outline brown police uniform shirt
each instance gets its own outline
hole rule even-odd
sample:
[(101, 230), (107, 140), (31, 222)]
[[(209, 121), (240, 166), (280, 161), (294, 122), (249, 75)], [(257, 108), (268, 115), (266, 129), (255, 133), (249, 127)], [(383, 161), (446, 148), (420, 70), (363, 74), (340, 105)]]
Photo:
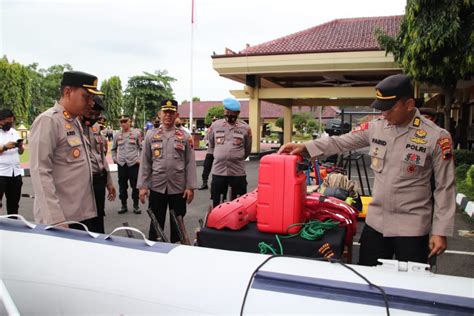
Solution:
[(36, 222), (46, 224), (54, 224), (68, 220), (81, 221), (97, 216), (92, 184), (92, 175), (88, 149), (84, 143), (84, 137), (79, 122), (68, 113), (60, 104), (56, 103), (53, 107), (39, 115), (33, 123), (29, 140), (30, 152), (30, 169), (32, 182), (35, 195), (34, 204), (34, 217)]
[(252, 135), (251, 130), (248, 124), (241, 120), (237, 120), (234, 125), (229, 124), (223, 118), (214, 122), (211, 126), (209, 132), (209, 146), (207, 152), (214, 155), (214, 160), (212, 170), (212, 174), (222, 176), (246, 176), (244, 160), (251, 154)]
[(109, 166), (106, 157), (106, 147), (107, 141), (105, 137), (101, 134), (99, 125), (96, 122), (92, 127), (86, 126), (83, 123), (82, 126), (83, 130), (86, 137), (86, 143), (89, 147), (90, 157), (93, 175), (97, 175), (102, 173), (105, 171), (107, 175), (107, 185), (113, 184), (112, 179), (110, 173)]
[(137, 186), (138, 189), (146, 188), (160, 193), (175, 194), (182, 193), (187, 189), (195, 189), (197, 185), (195, 154), (192, 145), (192, 139), (190, 135), (178, 128), (173, 127), (170, 131), (162, 127), (149, 130), (145, 136), (144, 147), (141, 158)]
[[(386, 237), (401, 236), (422, 236), (430, 233), (443, 236), (452, 236), (455, 210), (455, 187), (454, 164), (452, 154), (452, 143), (449, 133), (424, 117), (416, 110), (415, 118), (405, 127), (389, 125), (385, 119), (379, 119), (366, 124), (359, 129), (338, 137), (326, 137), (305, 144), (311, 157), (334, 154), (370, 146), (371, 167), (374, 171), (375, 179), (372, 201), (369, 205), (366, 223)], [(433, 174), (435, 179), (434, 206), (431, 199), (432, 195), (430, 179)]]
[(131, 166), (135, 165), (140, 159), (142, 146), (142, 139), (141, 132), (137, 129), (132, 129), (125, 133), (121, 131), (116, 134), (113, 141), (112, 149), (111, 149), (113, 161), (119, 165), (122, 166), (126, 165)]

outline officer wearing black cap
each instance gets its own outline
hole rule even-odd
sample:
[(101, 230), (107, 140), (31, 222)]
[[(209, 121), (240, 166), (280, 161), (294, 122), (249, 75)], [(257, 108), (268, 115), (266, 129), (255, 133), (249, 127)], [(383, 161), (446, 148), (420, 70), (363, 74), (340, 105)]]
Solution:
[(105, 202), (106, 188), (108, 192), (107, 197), (109, 201), (113, 201), (116, 195), (116, 191), (111, 177), (106, 155), (106, 148), (107, 140), (100, 132), (100, 127), (98, 121), (100, 118), (101, 112), (105, 109), (103, 101), (100, 96), (94, 96), (94, 104), (92, 108), (86, 110), (85, 114), (80, 117), (81, 124), (84, 131), (85, 138), (89, 151), (93, 176), (93, 183), (94, 193), (97, 210), (97, 217), (87, 220), (86, 224), (90, 230), (99, 233), (105, 233), (104, 225), (105, 207)]
[[(447, 247), (446, 236), (452, 236), (455, 210), (455, 195), (454, 164), (452, 156), (452, 143), (449, 133), (421, 115), (415, 105), (412, 86), (409, 77), (403, 74), (398, 74), (386, 78), (376, 86), (376, 99), (371, 106), (382, 111), (382, 117), (365, 125), (347, 134), (337, 137), (328, 137), (302, 144), (286, 144), (280, 149), (279, 153), (304, 154), (314, 158), (353, 150), (370, 146), (371, 167), (375, 176), (373, 198), (369, 206), (366, 222), (361, 238), (360, 259), (359, 264), (376, 266), (378, 258), (391, 259), (394, 255), (397, 260), (427, 263), (428, 257), (442, 254)], [(434, 207), (431, 199), (432, 195), (430, 181), (432, 174), (435, 180), (434, 199)]]
[[(164, 100), (161, 105), (160, 115), (161, 126), (150, 130), (146, 133), (137, 186), (140, 191), (140, 201), (145, 204), (145, 199), (149, 194), (149, 206), (154, 213), (162, 229), (166, 219), (167, 208), (173, 209), (177, 215), (185, 216), (186, 212), (186, 203), (191, 203), (194, 195), (194, 190), (197, 186), (195, 155), (190, 134), (175, 126), (175, 121), (178, 115), (177, 109), (178, 105), (175, 100)], [(171, 224), (171, 243), (179, 240), (176, 227)], [(149, 240), (156, 240), (157, 234), (154, 228), (150, 223)]]
[(40, 114), (34, 121), (31, 129), (30, 144), (30, 169), (33, 188), (35, 193), (34, 210), (35, 221), (44, 224), (55, 224), (67, 221), (83, 221), (98, 216), (93, 192), (92, 179), (92, 172), (88, 146), (79, 122), (76, 118), (94, 105), (93, 96), (102, 94), (97, 88), (97, 77), (83, 72), (69, 71), (63, 74), (60, 90), (60, 99), (53, 107)]
[(117, 164), (118, 170), (119, 192), (119, 196), (122, 206), (118, 213), (121, 214), (128, 212), (127, 204), (128, 196), (128, 181), (132, 189), (133, 211), (136, 214), (140, 214), (138, 190), (137, 187), (137, 180), (141, 153), (142, 145), (142, 135), (140, 130), (131, 127), (131, 118), (127, 115), (122, 115), (119, 119), (121, 127), (121, 131), (117, 133), (114, 138), (111, 151), (113, 161)]

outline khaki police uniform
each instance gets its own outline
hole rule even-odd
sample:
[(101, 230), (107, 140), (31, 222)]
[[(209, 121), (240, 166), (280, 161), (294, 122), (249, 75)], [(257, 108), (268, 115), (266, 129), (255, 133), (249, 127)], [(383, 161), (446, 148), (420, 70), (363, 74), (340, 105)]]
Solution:
[(121, 131), (116, 134), (113, 141), (112, 149), (111, 149), (113, 161), (117, 164), (118, 168), (119, 186), (119, 197), (122, 202), (122, 205), (126, 205), (128, 197), (128, 181), (130, 181), (130, 185), (132, 189), (132, 197), (134, 206), (138, 208), (138, 198), (137, 180), (142, 144), (142, 139), (141, 132), (137, 129), (130, 128), (129, 132), (125, 133)]
[(230, 185), (232, 189), (232, 200), (239, 195), (245, 194), (247, 184), (244, 160), (251, 154), (252, 133), (248, 124), (241, 120), (237, 120), (233, 125), (228, 123), (224, 118), (216, 121), (211, 125), (209, 133), (209, 142), (208, 153), (213, 154), (214, 158), (212, 169), (213, 181), (211, 192), (214, 206), (217, 206), (220, 202), (221, 195), (227, 190), (227, 186)]
[[(374, 172), (375, 178), (373, 197), (372, 201), (369, 205), (366, 223), (385, 237), (410, 236), (422, 236), (430, 233), (443, 236), (452, 236), (453, 231), (455, 208), (455, 183), (451, 141), (449, 133), (424, 117), (416, 109), (416, 113), (410, 124), (406, 126), (397, 126), (389, 125), (383, 118), (373, 121), (350, 133), (337, 137), (328, 137), (305, 143), (307, 149), (311, 157), (317, 157), (334, 154), (370, 146), (371, 167)], [(430, 180), (433, 174), (435, 180), (434, 201), (433, 207)]]
[[(183, 197), (183, 194), (186, 189), (195, 189), (197, 184), (195, 154), (192, 144), (192, 139), (190, 135), (181, 129), (175, 127), (169, 130), (160, 127), (149, 130), (145, 137), (143, 153), (142, 153), (137, 187), (140, 189), (150, 189), (150, 207), (153, 211), (162, 229), (166, 219), (166, 212), (168, 205), (179, 215), (184, 216), (186, 212), (186, 201)], [(173, 224), (171, 226), (171, 242), (175, 242), (179, 240), (177, 232)], [(150, 225), (150, 240), (156, 240), (156, 232), (152, 225)]]
[(96, 217), (97, 214), (92, 185), (92, 175), (88, 149), (85, 145), (82, 130), (78, 121), (67, 112), (60, 104), (56, 103), (53, 107), (39, 115), (35, 120), (32, 126), (29, 142), (30, 146), (30, 167), (31, 177), (35, 194), (34, 207), (35, 222), (46, 224), (54, 224), (69, 220), (80, 221)]
[(94, 194), (96, 201), (97, 213), (97, 217), (90, 221), (90, 230), (100, 233), (104, 233), (104, 221), (103, 217), (105, 216), (105, 202), (106, 186), (113, 185), (113, 184), (106, 156), (106, 145), (107, 141), (105, 137), (101, 134), (99, 124), (95, 123), (92, 127), (81, 124), (84, 131), (86, 144), (88, 145), (93, 176), (93, 182)]

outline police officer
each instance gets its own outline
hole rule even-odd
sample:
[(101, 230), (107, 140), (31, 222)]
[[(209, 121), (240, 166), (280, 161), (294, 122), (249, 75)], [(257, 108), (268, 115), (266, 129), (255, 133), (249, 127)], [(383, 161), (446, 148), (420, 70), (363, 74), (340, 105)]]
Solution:
[[(205, 159), (203, 164), (202, 179), (202, 183), (201, 187), (198, 188), (198, 190), (207, 190), (208, 188), (208, 181), (209, 175), (211, 171), (214, 159), (213, 154), (208, 152), (207, 151), (206, 154)], [(206, 142), (206, 145), (208, 148), (209, 140), (210, 125), (207, 125), (208, 129), (206, 131), (205, 136), (204, 138)], [(217, 117), (214, 116), (212, 119), (212, 123), (211, 124), (217, 120)]]
[[(177, 111), (178, 103), (174, 100), (164, 100), (159, 113), (162, 125), (151, 130), (145, 135), (144, 148), (140, 165), (138, 183), (140, 201), (145, 204), (145, 199), (149, 194), (149, 206), (154, 213), (162, 229), (166, 219), (166, 211), (168, 206), (175, 211), (177, 215), (185, 216), (186, 212), (186, 203), (191, 203), (194, 195), (194, 190), (197, 186), (195, 154), (192, 145), (191, 135), (175, 126), (175, 120), (178, 115)], [(176, 227), (171, 224), (171, 236), (170, 241), (173, 243), (179, 240)], [(149, 240), (156, 240), (158, 234), (150, 223)]]
[(60, 90), (60, 100), (55, 105), (39, 115), (32, 124), (30, 139), (30, 169), (33, 188), (35, 193), (34, 208), (34, 217), (36, 222), (47, 224), (55, 224), (65, 221), (82, 221), (98, 216), (93, 193), (91, 168), (88, 150), (80, 124), (76, 118), (93, 105), (93, 96), (102, 94), (97, 88), (97, 77), (90, 74), (76, 71), (70, 71), (63, 74)]
[(213, 154), (214, 158), (212, 169), (212, 181), (211, 194), (213, 201), (213, 207), (217, 206), (221, 201), (221, 196), (226, 194), (228, 185), (232, 190), (232, 199), (244, 194), (247, 192), (247, 185), (245, 167), (244, 161), (249, 155), (251, 151), (252, 135), (250, 127), (243, 121), (238, 119), (241, 107), (238, 100), (231, 98), (227, 98), (223, 100), (224, 110), (224, 119), (217, 120), (210, 126), (208, 154)]
[(121, 214), (128, 212), (127, 204), (128, 194), (128, 181), (132, 189), (133, 211), (136, 215), (141, 213), (138, 202), (139, 201), (137, 185), (137, 181), (140, 159), (142, 144), (142, 139), (141, 132), (137, 129), (132, 129), (130, 117), (127, 115), (122, 115), (120, 118), (121, 131), (116, 134), (113, 140), (113, 144), (111, 149), (113, 161), (117, 164), (118, 168), (119, 186), (119, 196), (122, 206), (118, 213)]
[[(413, 97), (413, 88), (408, 77), (402, 73), (385, 78), (376, 87), (376, 98), (371, 107), (382, 111), (382, 118), (361, 126), (358, 130), (338, 137), (328, 137), (302, 144), (286, 144), (278, 152), (295, 154), (303, 153), (313, 157), (328, 155), (370, 146), (371, 166), (375, 175), (373, 198), (369, 206), (366, 222), (361, 238), (360, 259), (359, 265), (377, 265), (377, 258), (392, 259), (394, 254), (397, 260), (427, 263), (427, 257), (442, 254), (447, 247), (446, 236), (452, 236), (455, 210), (455, 193), (454, 166), (452, 154), (452, 142), (449, 133), (421, 115), (415, 107), (415, 101)], [(434, 207), (431, 199), (432, 195), (430, 181), (432, 174), (435, 180)]]
[(108, 192), (107, 197), (109, 201), (113, 201), (116, 195), (116, 191), (112, 181), (108, 164), (106, 157), (106, 146), (107, 140), (100, 132), (100, 127), (98, 121), (101, 113), (104, 109), (104, 105), (101, 97), (95, 95), (94, 100), (94, 104), (92, 108), (86, 110), (85, 114), (80, 117), (81, 124), (84, 131), (85, 140), (89, 150), (93, 176), (93, 183), (94, 193), (97, 210), (97, 217), (87, 220), (89, 230), (99, 233), (105, 233), (104, 225), (105, 207), (105, 201), (106, 187)]

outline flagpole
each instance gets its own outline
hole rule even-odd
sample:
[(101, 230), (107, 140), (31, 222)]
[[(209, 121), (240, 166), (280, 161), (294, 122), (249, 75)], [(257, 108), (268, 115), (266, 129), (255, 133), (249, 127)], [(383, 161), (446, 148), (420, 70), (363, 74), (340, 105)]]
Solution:
[(189, 119), (189, 130), (194, 133), (193, 122), (193, 58), (194, 36), (194, 0), (191, 0), (192, 2), (191, 24), (191, 37), (190, 58), (190, 98)]

